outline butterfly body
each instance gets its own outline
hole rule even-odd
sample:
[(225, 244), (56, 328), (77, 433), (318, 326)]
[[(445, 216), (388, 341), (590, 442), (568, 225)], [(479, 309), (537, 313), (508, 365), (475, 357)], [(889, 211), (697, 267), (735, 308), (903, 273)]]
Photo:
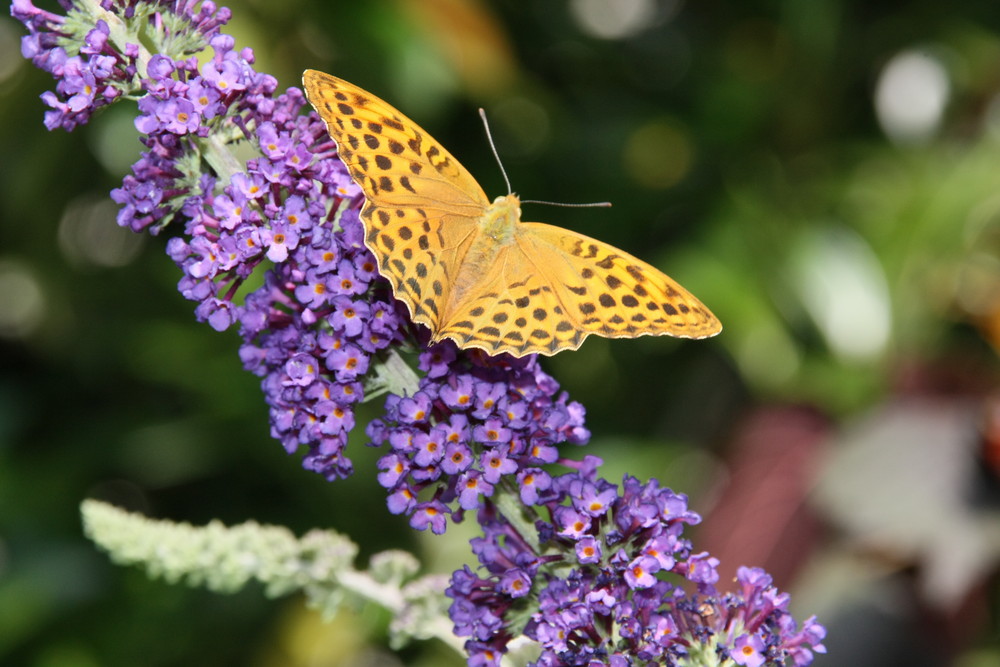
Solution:
[(449, 295), (449, 301), (442, 314), (442, 319), (448, 322), (448, 315), (459, 309), (469, 291), (482, 281), (482, 268), (494, 265), (501, 257), (506, 255), (507, 247), (514, 243), (520, 214), (519, 202), (515, 195), (497, 197), (477, 221), (479, 231), (459, 263), (459, 270)]
[(389, 280), (395, 296), (406, 305), (413, 320), (429, 327), (432, 341), (452, 339), (462, 348), (479, 348), (490, 354), (550, 354), (578, 347), (589, 334), (615, 338), (663, 334), (697, 339), (716, 334), (722, 327), (712, 313), (685, 289), (656, 268), (606, 243), (549, 224), (521, 221), (520, 199), (512, 193), (489, 201), (477, 182), (453, 156), (417, 125), (387, 103), (346, 81), (308, 69), (303, 76), (307, 97), (324, 120), (353, 179), (363, 190), (367, 199), (361, 213), (366, 245), (374, 254), (381, 274)]

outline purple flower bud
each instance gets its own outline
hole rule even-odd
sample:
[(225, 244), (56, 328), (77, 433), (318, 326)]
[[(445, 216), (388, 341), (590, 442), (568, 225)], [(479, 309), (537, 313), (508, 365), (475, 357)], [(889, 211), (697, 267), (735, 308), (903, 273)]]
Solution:
[(288, 360), (285, 365), (285, 370), (287, 377), (285, 384), (300, 386), (305, 386), (310, 384), (316, 379), (318, 371), (318, 365), (315, 359), (311, 355), (303, 353), (299, 353)]
[(174, 72), (176, 68), (172, 59), (161, 54), (155, 54), (150, 59), (147, 65), (147, 72), (152, 80), (161, 82), (169, 78)]

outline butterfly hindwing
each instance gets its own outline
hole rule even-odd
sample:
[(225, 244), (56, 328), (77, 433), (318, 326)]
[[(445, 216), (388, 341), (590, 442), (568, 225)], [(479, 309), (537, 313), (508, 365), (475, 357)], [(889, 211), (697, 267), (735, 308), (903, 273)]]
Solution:
[[(702, 338), (714, 335), (721, 331), (721, 323), (696, 297), (664, 273), (645, 262), (611, 245), (572, 231), (546, 224), (528, 222), (519, 227), (519, 244), (539, 270), (547, 275), (555, 287), (555, 293), (573, 322), (585, 335), (592, 334), (615, 338), (649, 335), (668, 335), (687, 338)], [(551, 257), (559, 257), (557, 262), (550, 261)]]
[(493, 279), (468, 296), (469, 308), (463, 309), (462, 314), (441, 323), (440, 336), (454, 338), (462, 347), (477, 347), (493, 355), (503, 351), (519, 356), (535, 352), (548, 355), (567, 349), (577, 349), (590, 334), (613, 338), (633, 338), (645, 335), (668, 335), (690, 338), (703, 338), (720, 332), (721, 324), (697, 298), (658, 269), (610, 245), (565, 229), (541, 223), (522, 222), (516, 227), (515, 241), (498, 256)]
[[(567, 316), (557, 290), (552, 284), (547, 273), (538, 270), (537, 261), (522, 250), (521, 243), (516, 242), (501, 249), (493, 261), (490, 272), (462, 300), (469, 305), (442, 322), (437, 338), (452, 338), (461, 347), (479, 348), (492, 355), (506, 352), (518, 357), (535, 352), (550, 355), (562, 350), (578, 348), (586, 335)], [(550, 262), (552, 258), (538, 258)]]

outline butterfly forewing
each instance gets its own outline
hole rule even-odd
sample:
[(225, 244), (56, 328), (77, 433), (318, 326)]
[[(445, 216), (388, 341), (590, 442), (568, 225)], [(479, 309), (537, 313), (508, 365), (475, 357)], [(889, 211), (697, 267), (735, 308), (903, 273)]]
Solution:
[(391, 282), (395, 295), (407, 305), (413, 319), (436, 330), (442, 303), (447, 303), (455, 271), (477, 230), (476, 222), (489, 203), (480, 186), (462, 165), (426, 132), (386, 102), (348, 82), (314, 70), (306, 70), (303, 79), (307, 97), (325, 122), (332, 138), (337, 142), (339, 156), (367, 198), (361, 213), (366, 232), (366, 245), (374, 253), (381, 274)]

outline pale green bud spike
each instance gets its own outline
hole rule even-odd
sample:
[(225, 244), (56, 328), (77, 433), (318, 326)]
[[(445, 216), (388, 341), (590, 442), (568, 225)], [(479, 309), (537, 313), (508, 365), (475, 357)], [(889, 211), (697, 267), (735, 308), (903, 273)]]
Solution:
[(448, 580), (440, 576), (413, 578), (421, 567), (413, 555), (400, 551), (388, 551), (373, 555), (369, 571), (358, 571), (353, 564), (359, 548), (348, 539), (332, 531), (314, 530), (299, 538), (284, 527), (261, 525), (253, 521), (229, 527), (217, 521), (201, 526), (147, 518), (98, 501), (87, 500), (81, 506), (85, 534), (109, 554), (115, 564), (143, 566), (150, 577), (206, 588), (219, 593), (234, 593), (253, 580), (262, 584), (269, 598), (302, 590), (309, 605), (328, 618), (334, 615), (343, 603), (375, 603), (387, 609), (394, 617), (390, 630), (394, 646), (403, 646), (410, 640), (437, 637), (462, 654), (463, 641), (455, 636), (447, 611), (450, 601), (442, 594)]
[(137, 514), (128, 513), (105, 503), (88, 500), (81, 507), (86, 535), (109, 553), (114, 562), (124, 565), (142, 565), (151, 577), (162, 578), (172, 583), (180, 582), (222, 593), (235, 592), (252, 580), (262, 583), (270, 596), (281, 595), (317, 581), (334, 582), (336, 572), (351, 568), (358, 547), (345, 538), (329, 531), (314, 531), (299, 539), (284, 527), (264, 526), (253, 521), (229, 527), (217, 521), (198, 527), (189, 524), (149, 519)]

